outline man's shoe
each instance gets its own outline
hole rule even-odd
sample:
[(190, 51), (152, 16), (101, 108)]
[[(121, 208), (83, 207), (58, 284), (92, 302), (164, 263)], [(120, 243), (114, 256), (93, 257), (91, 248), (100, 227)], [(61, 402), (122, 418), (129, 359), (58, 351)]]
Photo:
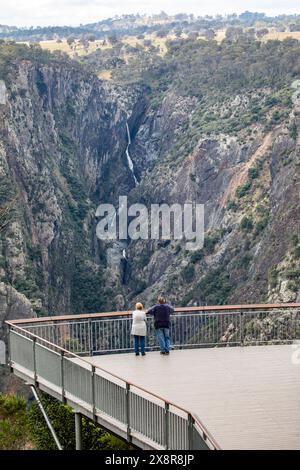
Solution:
[(147, 354), (144, 352), (143, 351), (142, 356), (145, 356)]
[(169, 355), (170, 353), (171, 352), (167, 351), (166, 350), (165, 355)]
[(135, 353), (136, 356), (139, 356), (139, 353)]
[(160, 353), (161, 355), (165, 355), (166, 353), (161, 351)]

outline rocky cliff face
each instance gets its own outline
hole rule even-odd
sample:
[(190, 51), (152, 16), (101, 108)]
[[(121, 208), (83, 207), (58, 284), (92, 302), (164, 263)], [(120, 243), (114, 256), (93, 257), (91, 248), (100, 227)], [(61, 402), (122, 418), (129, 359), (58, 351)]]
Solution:
[(0, 86), (0, 207), (10, 207), (9, 222), (1, 232), (0, 243), (0, 314), (1, 326), (7, 318), (79, 311), (97, 311), (107, 307), (103, 297), (107, 267), (106, 248), (96, 241), (95, 224), (95, 211), (100, 201), (114, 202), (118, 193), (127, 194), (133, 184), (125, 153), (127, 142), (126, 126), (130, 103), (126, 108), (116, 90), (106, 87), (93, 75), (87, 73), (75, 64), (67, 64), (63, 61), (26, 60), (21, 56), (8, 71)]
[[(11, 317), (130, 308), (136, 299), (151, 304), (162, 290), (171, 301), (179, 305), (233, 302), (251, 302), (300, 300), (298, 292), (300, 248), (299, 215), (299, 129), (299, 111), (295, 105), (286, 106), (284, 119), (267, 122), (254, 121), (236, 130), (199, 130), (199, 124), (216, 118), (202, 116), (207, 107), (200, 98), (182, 95), (172, 86), (164, 92), (159, 104), (153, 105), (150, 92), (144, 85), (122, 86), (101, 81), (77, 64), (63, 59), (25, 57), (21, 55), (7, 71), (0, 83), (0, 206), (12, 205), (8, 226), (0, 232), (0, 321)], [(96, 237), (96, 208), (100, 202), (117, 204), (118, 195), (128, 195), (129, 202), (182, 204), (189, 201), (205, 204), (205, 243), (203, 249), (192, 252), (186, 251), (184, 242), (163, 240), (154, 241), (100, 242)], [(249, 113), (254, 101), (273, 94), (271, 88), (262, 88), (259, 92), (232, 95), (226, 100), (217, 97), (210, 111), (218, 110), (220, 120)], [(127, 148), (133, 164), (134, 174), (128, 163)], [(128, 148), (127, 123), (131, 142)]]
[[(297, 271), (299, 262), (299, 171), (300, 157), (298, 144), (299, 124), (297, 107), (291, 109), (284, 123), (267, 128), (257, 123), (235, 134), (215, 133), (196, 139), (191, 150), (183, 138), (183, 130), (188, 135), (193, 132), (191, 115), (197, 110), (197, 100), (178, 96), (170, 92), (157, 112), (148, 114), (135, 137), (132, 151), (133, 159), (141, 166), (149, 163), (151, 170), (146, 173), (132, 196), (150, 203), (170, 203), (192, 201), (205, 204), (205, 218), (206, 236), (204, 248), (197, 253), (189, 253), (184, 248), (184, 244), (176, 243), (133, 242), (129, 247), (131, 287), (138, 286), (137, 297), (151, 303), (159, 290), (167, 293), (176, 304), (231, 303), (276, 300), (299, 300)], [(231, 103), (241, 103), (240, 97), (236, 96)], [(288, 272), (291, 267), (294, 274)]]
[(94, 213), (98, 203), (105, 198), (105, 202), (114, 201), (118, 192), (127, 193), (132, 185), (131, 177), (124, 155), (127, 142), (126, 127), (127, 115), (123, 104), (118, 102), (116, 93), (106, 88), (94, 77), (75, 67), (66, 67), (62, 64), (38, 64), (23, 60), (18, 63), (18, 67), (5, 87), (6, 98), (1, 107), (1, 139), (0, 166), (3, 200), (15, 199), (15, 216), (2, 235), (1, 256), (1, 274), (3, 279), (28, 295), (34, 306), (40, 312), (70, 311), (72, 303), (72, 286), (78, 257), (89, 273), (97, 275), (104, 266), (100, 264), (101, 251), (95, 241), (94, 224)]

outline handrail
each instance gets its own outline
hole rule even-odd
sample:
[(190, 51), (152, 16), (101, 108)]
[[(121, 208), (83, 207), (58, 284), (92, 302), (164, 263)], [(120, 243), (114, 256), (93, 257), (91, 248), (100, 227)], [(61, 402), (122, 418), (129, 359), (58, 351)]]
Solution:
[[(27, 330), (30, 324), (39, 324), (43, 327), (43, 323), (50, 322), (54, 325), (59, 322), (70, 321), (70, 325), (74, 321), (78, 321), (83, 323), (87, 320), (98, 319), (108, 319), (110, 316), (113, 322), (115, 317), (124, 317), (124, 322), (132, 313), (128, 311), (124, 312), (109, 312), (91, 314), (69, 315), (28, 319), (10, 320), (5, 322), (10, 328), (18, 333), (34, 340), (38, 339), (43, 344), (57, 351), (68, 355), (69, 357), (78, 359), (91, 368), (91, 363), (87, 360), (75, 353), (55, 344), (55, 339), (47, 340)], [(215, 316), (231, 314), (235, 317), (240, 314), (242, 318), (243, 313), (250, 312), (269, 311), (271, 314), (280, 313), (280, 311), (290, 309), (300, 309), (300, 303), (285, 303), (283, 304), (259, 304), (210, 306), (190, 307), (176, 308), (174, 311), (182, 317), (189, 313), (193, 316), (193, 313), (208, 314), (208, 318), (212, 312)], [(165, 398), (121, 377), (100, 366), (95, 364), (95, 369), (101, 371), (110, 377), (119, 381), (125, 385), (131, 386), (140, 391), (146, 393), (149, 397), (149, 401), (152, 397), (163, 402), (163, 403), (187, 414), (189, 419), (193, 420), (204, 440), (207, 440), (214, 449), (220, 449), (219, 445), (196, 414), (176, 404)]]
[[(221, 449), (219, 445), (196, 414), (155, 393), (151, 392), (146, 389), (103, 368), (96, 364), (92, 364), (96, 369), (100, 370), (105, 373), (118, 380), (122, 381), (126, 385), (127, 384), (155, 398), (160, 400), (166, 404), (170, 405), (179, 410), (191, 416), (198, 425), (203, 433), (212, 445), (215, 451)], [(57, 349), (61, 352), (66, 353), (81, 361), (82, 361), (91, 366), (91, 362), (88, 361), (82, 357), (75, 354), (76, 353), (71, 352), (44, 339), (13, 323), (13, 321), (5, 321), (9, 326), (15, 330), (19, 330), (22, 332), (26, 333), (26, 335), (39, 340), (48, 345)]]
[[(175, 308), (175, 313), (208, 312), (222, 313), (227, 312), (236, 313), (240, 313), (240, 311), (271, 310), (279, 309), (300, 308), (300, 303), (282, 303), (280, 304), (251, 304), (229, 305), (214, 306), (180, 307)], [(7, 324), (12, 325), (17, 325), (31, 323), (57, 322), (67, 320), (75, 320), (122, 316), (130, 316), (133, 311), (128, 310), (126, 311), (81, 314), (69, 314), (58, 316), (52, 316), (27, 319), (22, 319), (6, 321)]]

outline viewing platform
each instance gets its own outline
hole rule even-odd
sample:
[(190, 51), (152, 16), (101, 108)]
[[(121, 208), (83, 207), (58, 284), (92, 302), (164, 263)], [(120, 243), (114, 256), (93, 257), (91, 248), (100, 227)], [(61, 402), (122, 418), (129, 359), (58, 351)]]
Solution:
[(147, 353), (145, 357), (134, 355), (131, 335), (131, 317), (129, 312), (114, 312), (101, 314), (71, 315), (8, 322), (10, 345), (10, 365), (15, 374), (63, 402), (139, 448), (163, 450), (228, 449), (300, 449), (300, 312), (300, 304), (273, 304), (186, 308), (176, 309), (171, 326), (172, 350), (169, 356), (160, 356), (154, 334), (152, 318), (148, 319)]
[(186, 409), (191, 409), (201, 418), (222, 449), (300, 449), (300, 363), (297, 367), (292, 362), (291, 357), (294, 351), (290, 345), (262, 346), (228, 348), (224, 349), (214, 348), (173, 351), (168, 357), (161, 356), (156, 352), (151, 352), (145, 357), (136, 358), (133, 354), (103, 356), (90, 359), (93, 364), (102, 366), (117, 375), (121, 375), (130, 382), (134, 382), (158, 395), (163, 396)]

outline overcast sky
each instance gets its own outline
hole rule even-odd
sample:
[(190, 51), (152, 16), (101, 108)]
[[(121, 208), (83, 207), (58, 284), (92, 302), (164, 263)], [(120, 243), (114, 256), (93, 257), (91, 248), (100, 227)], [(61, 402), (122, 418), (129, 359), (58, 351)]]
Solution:
[(246, 10), (264, 12), (271, 16), (283, 13), (289, 14), (300, 13), (300, 0), (122, 0), (7, 0), (0, 0), (0, 24), (21, 26), (66, 25), (77, 25), (97, 21), (117, 15), (129, 13), (158, 13), (163, 10), (170, 14), (182, 12), (193, 13), (197, 15), (213, 14), (238, 13)]

